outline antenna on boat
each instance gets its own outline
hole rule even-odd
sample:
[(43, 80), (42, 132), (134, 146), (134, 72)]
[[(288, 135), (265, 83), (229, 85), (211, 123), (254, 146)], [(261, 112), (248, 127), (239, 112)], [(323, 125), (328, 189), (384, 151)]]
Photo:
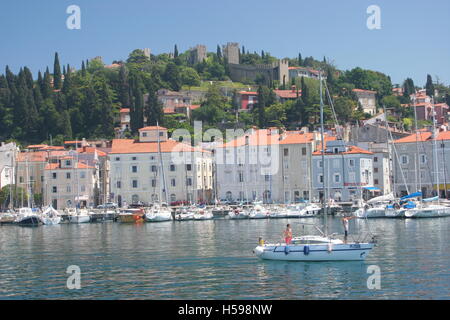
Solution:
[(325, 164), (325, 158), (324, 153), (325, 153), (324, 124), (324, 111), (322, 89), (323, 91), (322, 84), (322, 70), (319, 70), (320, 94), (320, 110), (321, 132), (321, 145), (322, 143), (321, 150), (322, 163), (323, 179), (323, 194), (322, 203), (324, 218), (325, 229), (324, 232), (326, 237), (328, 234), (327, 218), (328, 212), (327, 201), (326, 199), (328, 198), (326, 185)]

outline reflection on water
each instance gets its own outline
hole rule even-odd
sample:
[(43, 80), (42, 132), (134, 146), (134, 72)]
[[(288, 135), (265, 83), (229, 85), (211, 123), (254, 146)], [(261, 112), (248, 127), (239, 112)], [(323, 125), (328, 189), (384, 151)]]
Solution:
[[(110, 223), (44, 226), (36, 228), (24, 228), (16, 226), (0, 226), (0, 299), (71, 299), (82, 298), (105, 299), (289, 299), (448, 299), (450, 295), (450, 263), (449, 234), (450, 218), (417, 220), (375, 219), (368, 222), (364, 220), (351, 220), (350, 233), (360, 230), (370, 230), (379, 236), (379, 243), (364, 262), (339, 262), (313, 263), (270, 261), (260, 261), (253, 256), (252, 252), (259, 236), (275, 241), (281, 240), (282, 232), (287, 223), (291, 223), (295, 235), (315, 233), (313, 226), (301, 226), (298, 220), (233, 220), (193, 221), (146, 224), (130, 224)], [(69, 265), (78, 265), (81, 269), (81, 290), (69, 290), (65, 287), (67, 278), (66, 270)], [(381, 267), (381, 290), (369, 290), (366, 285), (368, 276), (367, 265), (375, 264)], [(342, 225), (340, 219), (330, 219), (329, 233), (342, 232)], [(303, 221), (320, 223), (320, 220), (307, 219)]]

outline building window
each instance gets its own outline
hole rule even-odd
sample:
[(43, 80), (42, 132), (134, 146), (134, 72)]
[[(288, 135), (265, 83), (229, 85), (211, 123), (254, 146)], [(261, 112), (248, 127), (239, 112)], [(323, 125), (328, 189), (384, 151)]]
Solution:
[(284, 152), (283, 150), (284, 154), (284, 156), (288, 156), (289, 154), (289, 149), (288, 148), (284, 148)]
[(174, 172), (176, 169), (175, 165), (173, 164), (171, 164), (170, 167), (170, 171)]
[(319, 168), (323, 168), (323, 163), (321, 159), (319, 162), (318, 160), (318, 166)]
[(153, 165), (151, 167), (151, 171), (153, 172), (157, 172), (157, 166)]
[(151, 181), (151, 185), (153, 188), (156, 187), (156, 179), (152, 179)]
[(186, 169), (187, 171), (191, 171), (192, 169), (192, 165), (190, 164), (186, 164)]
[(377, 185), (379, 184), (379, 180), (378, 179), (374, 179), (374, 184)]
[(321, 173), (318, 177), (319, 179), (319, 183), (323, 183), (323, 176)]
[(187, 178), (186, 183), (187, 186), (192, 186), (192, 178)]
[(172, 178), (174, 179), (171, 179), (171, 186), (174, 187), (176, 186), (176, 179)]
[(71, 193), (71, 186), (69, 185), (70, 186), (66, 186), (66, 191), (67, 193)]
[(135, 173), (137, 172), (137, 166), (132, 166), (132, 172)]
[(133, 188), (137, 188), (138, 186), (138, 181), (136, 180), (132, 180), (132, 186)]
[(354, 165), (354, 160), (352, 159), (349, 160), (349, 165), (353, 167)]
[(143, 132), (142, 135), (143, 137), (147, 137), (147, 132)]
[(306, 155), (307, 151), (307, 149), (308, 148), (304, 147), (302, 149), (302, 155)]
[(244, 177), (243, 172), (239, 172), (238, 174), (238, 178), (239, 182), (244, 182)]
[(402, 155), (401, 158), (401, 163), (404, 164), (408, 164), (409, 160), (407, 155)]
[(378, 173), (378, 168), (376, 167), (374, 167), (374, 173)]
[(52, 190), (53, 193), (57, 193), (57, 188), (58, 187), (54, 186), (53, 185)]
[(175, 194), (171, 194), (170, 196), (171, 202), (175, 202), (176, 200), (176, 195)]
[[(57, 178), (57, 173), (55, 172), (52, 173), (52, 178), (55, 179)], [(21, 180), (20, 182), (22, 182)]]
[(335, 174), (334, 177), (334, 182), (336, 183), (340, 183), (340, 174)]
[(427, 162), (427, 158), (426, 154), (421, 154), (420, 157), (420, 163), (422, 164), (426, 164)]
[(115, 161), (120, 161), (120, 157), (115, 157)]
[(71, 166), (71, 161), (70, 160), (66, 160), (65, 162), (66, 166)]
[(270, 175), (265, 175), (265, 182), (269, 182), (270, 180)]
[(85, 185), (81, 185), (81, 192), (85, 192), (85, 189), (86, 191)]
[(71, 174), (72, 173), (68, 172), (66, 174), (66, 179), (71, 179)]
[(84, 172), (80, 172), (80, 178), (83, 179), (86, 177), (86, 173)]
[(136, 161), (137, 159), (137, 157), (132, 157), (132, 161)]
[(119, 190), (121, 187), (121, 181), (117, 181), (116, 184), (116, 186)]
[(374, 162), (378, 162), (378, 157), (374, 157)]

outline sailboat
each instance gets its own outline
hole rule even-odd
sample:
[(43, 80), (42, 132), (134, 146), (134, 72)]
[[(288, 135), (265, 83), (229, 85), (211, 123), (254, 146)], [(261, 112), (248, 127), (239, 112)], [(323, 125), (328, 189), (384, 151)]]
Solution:
[(161, 186), (165, 194), (166, 202), (161, 204), (155, 202), (152, 207), (145, 213), (144, 218), (146, 222), (155, 222), (172, 221), (172, 213), (170, 209), (167, 204), (167, 191), (165, 181), (164, 170), (160, 144), (159, 125), (157, 121), (157, 126), (158, 130), (157, 135), (158, 139), (157, 144), (158, 142), (158, 152), (160, 160), (161, 173), (162, 183), (160, 183), (160, 199), (161, 197)]
[(54, 209), (50, 204), (42, 213), (41, 216), (41, 221), (42, 221), (44, 225), (55, 225), (60, 223), (61, 221), (61, 217), (58, 212), (58, 211)]
[(418, 202), (408, 210), (406, 210), (404, 214), (406, 218), (424, 218), (441, 217), (450, 216), (450, 207), (440, 204), (440, 198), (439, 191), (440, 187), (439, 176), (439, 171), (437, 155), (437, 147), (436, 145), (438, 133), (436, 128), (437, 126), (435, 117), (434, 102), (434, 98), (432, 98), (431, 105), (432, 103), (433, 127), (433, 132), (432, 136), (433, 142), (433, 158), (434, 160), (435, 182), (437, 186), (437, 195), (433, 197), (424, 199)]
[(31, 185), (30, 185), (28, 169), (28, 158), (27, 156), (26, 163), (26, 170), (27, 180), (26, 184), (27, 196), (27, 207), (25, 207), (19, 208), (18, 214), (15, 221), (16, 224), (26, 226), (37, 226), (42, 224), (42, 220), (41, 222), (39, 215), (34, 212), (31, 204), (30, 199), (32, 195)]
[[(373, 249), (374, 244), (369, 242), (345, 242), (339, 239), (333, 238), (333, 235), (328, 235), (327, 229), (327, 220), (326, 193), (327, 191), (325, 185), (325, 165), (323, 165), (324, 189), (325, 193), (323, 202), (324, 210), (325, 229), (323, 232), (319, 227), (315, 226), (317, 230), (322, 234), (318, 235), (307, 235), (293, 238), (291, 244), (282, 243), (266, 244), (261, 239), (259, 245), (253, 250), (258, 258), (268, 260), (299, 261), (340, 261), (363, 260), (367, 257), (368, 253)], [(324, 153), (324, 126), (323, 109), (322, 86), (322, 75), (319, 71), (320, 91), (320, 102), (322, 149), (322, 163), (325, 164)]]

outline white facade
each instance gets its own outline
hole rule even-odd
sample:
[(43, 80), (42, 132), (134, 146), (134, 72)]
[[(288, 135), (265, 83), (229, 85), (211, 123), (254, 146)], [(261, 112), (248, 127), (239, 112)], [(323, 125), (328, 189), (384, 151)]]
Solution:
[(278, 134), (277, 130), (270, 129), (266, 130), (255, 130), (216, 149), (215, 156), (217, 171), (217, 193), (220, 200), (237, 201), (248, 201), (261, 200), (267, 203), (289, 203), (309, 199), (312, 189), (310, 176), (311, 168), (311, 154), (314, 145), (313, 134), (293, 133)]
[(6, 144), (2, 142), (0, 149), (0, 189), (7, 185), (15, 183), (15, 172), (16, 156), (19, 152), (17, 147), (15, 143), (11, 142), (11, 143)]

